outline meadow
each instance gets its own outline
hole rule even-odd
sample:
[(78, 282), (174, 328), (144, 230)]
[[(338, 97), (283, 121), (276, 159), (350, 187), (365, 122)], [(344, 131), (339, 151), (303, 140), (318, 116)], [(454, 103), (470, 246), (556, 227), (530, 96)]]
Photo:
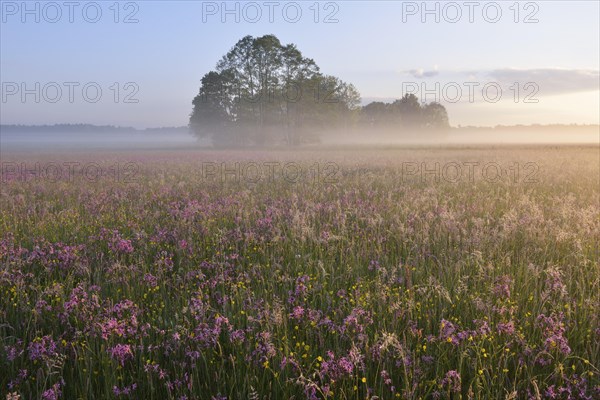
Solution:
[(424, 148), (239, 151), (182, 150), (3, 155), (0, 210), (0, 399), (374, 399), (600, 399), (600, 251), (600, 160), (597, 146), (545, 146), (430, 147)]

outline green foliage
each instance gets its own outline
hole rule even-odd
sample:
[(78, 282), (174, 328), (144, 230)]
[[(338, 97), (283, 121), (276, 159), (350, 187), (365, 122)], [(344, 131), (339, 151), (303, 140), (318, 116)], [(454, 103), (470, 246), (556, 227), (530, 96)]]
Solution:
[(442, 130), (449, 129), (450, 126), (447, 112), (444, 106), (438, 103), (434, 102), (427, 104), (420, 104), (417, 97), (413, 94), (406, 94), (404, 97), (391, 103), (373, 102), (365, 106), (362, 111), (361, 118), (362, 125), (372, 128), (395, 128), (399, 130), (408, 129), (431, 129)]
[(333, 76), (322, 74), (314, 60), (305, 58), (294, 44), (283, 45), (273, 34), (260, 37), (245, 36), (216, 64), (216, 69), (203, 76), (199, 93), (193, 100), (193, 108), (189, 124), (192, 131), (201, 138), (210, 138), (216, 146), (241, 146), (275, 144), (297, 145), (318, 140), (318, 133), (327, 131), (359, 129), (365, 126), (371, 127), (392, 126), (399, 130), (428, 128), (443, 129), (448, 127), (448, 117), (444, 107), (436, 103), (420, 105), (415, 95), (407, 95), (391, 104), (373, 103), (362, 108), (360, 94), (355, 86)]
[(298, 144), (315, 138), (311, 136), (311, 130), (345, 123), (356, 109), (361, 97), (354, 87), (336, 78), (322, 75), (314, 60), (304, 57), (294, 44), (282, 45), (273, 34), (255, 38), (248, 36), (244, 37), (217, 63), (216, 70), (208, 73), (203, 79), (199, 94), (193, 101), (194, 108), (190, 120), (191, 129), (200, 137), (210, 137), (215, 144), (262, 145), (270, 143)]

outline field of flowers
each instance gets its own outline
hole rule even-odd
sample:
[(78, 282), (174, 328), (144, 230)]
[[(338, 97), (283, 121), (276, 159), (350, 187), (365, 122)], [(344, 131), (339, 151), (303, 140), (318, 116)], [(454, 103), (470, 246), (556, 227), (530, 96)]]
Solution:
[[(599, 155), (597, 147), (559, 147), (528, 147), (307, 151), (144, 151), (112, 154), (4, 155), (0, 202), (0, 399), (422, 399), (600, 399)], [(75, 167), (58, 175), (50, 163), (65, 162)], [(78, 168), (93, 161), (94, 169)]]

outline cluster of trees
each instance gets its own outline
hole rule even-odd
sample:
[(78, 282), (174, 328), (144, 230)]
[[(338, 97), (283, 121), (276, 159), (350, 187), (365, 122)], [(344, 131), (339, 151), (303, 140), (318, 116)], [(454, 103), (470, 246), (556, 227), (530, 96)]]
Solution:
[(375, 128), (412, 129), (445, 129), (449, 128), (449, 121), (447, 112), (444, 106), (436, 102), (425, 104), (420, 104), (417, 97), (413, 94), (406, 94), (404, 97), (391, 103), (377, 102), (370, 103), (361, 109), (361, 123), (370, 127)]
[(273, 34), (256, 38), (247, 36), (240, 40), (218, 63), (215, 71), (208, 72), (202, 79), (199, 93), (193, 100), (193, 111), (190, 118), (190, 129), (200, 137), (209, 137), (216, 145), (260, 145), (282, 140), (289, 144), (298, 144), (311, 139), (311, 133), (331, 125), (347, 124), (359, 107), (360, 97), (356, 88), (335, 77), (322, 74), (313, 59), (307, 58), (292, 44), (284, 45)]
[(294, 44), (283, 45), (274, 34), (260, 37), (245, 36), (216, 64), (216, 69), (204, 75), (198, 95), (193, 99), (193, 110), (190, 116), (189, 127), (193, 133), (202, 138), (209, 138), (216, 146), (241, 146), (280, 143), (295, 145), (315, 140), (317, 132), (340, 129), (350, 129), (361, 126), (386, 126), (390, 124), (400, 124), (407, 127), (444, 127), (449, 124), (445, 108), (438, 104), (420, 105), (415, 95), (409, 95), (391, 104), (372, 103), (365, 107), (360, 106), (360, 95), (355, 87), (334, 76), (323, 74), (313, 59), (304, 57)]

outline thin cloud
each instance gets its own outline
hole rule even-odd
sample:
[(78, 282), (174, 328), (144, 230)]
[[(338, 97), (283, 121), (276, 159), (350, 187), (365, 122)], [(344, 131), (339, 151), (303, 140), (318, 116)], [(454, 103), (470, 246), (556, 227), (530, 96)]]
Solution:
[(439, 73), (437, 65), (436, 65), (433, 70), (431, 70), (427, 71), (422, 68), (418, 69), (414, 69), (406, 71), (405, 72), (413, 76), (414, 78), (419, 79), (428, 78), (433, 77), (439, 75)]
[(502, 87), (507, 87), (516, 83), (523, 85), (531, 82), (537, 84), (540, 96), (582, 92), (600, 90), (600, 75), (598, 70), (564, 69), (543, 68), (539, 69), (514, 69), (506, 68), (489, 71), (487, 74), (491, 80), (498, 82)]

